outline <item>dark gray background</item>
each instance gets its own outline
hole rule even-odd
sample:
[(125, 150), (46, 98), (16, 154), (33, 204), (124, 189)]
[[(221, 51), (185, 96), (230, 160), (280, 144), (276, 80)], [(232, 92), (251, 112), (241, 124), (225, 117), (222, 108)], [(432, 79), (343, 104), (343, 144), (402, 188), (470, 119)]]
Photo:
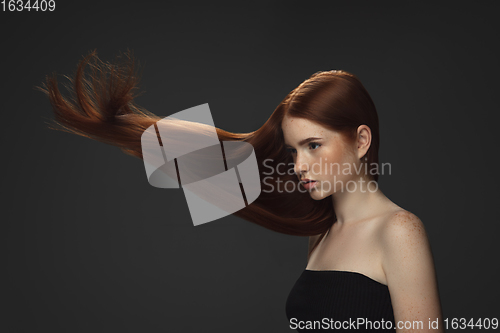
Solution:
[(392, 163), (392, 174), (380, 177), (380, 188), (391, 200), (420, 217), (428, 231), (436, 263), (444, 317), (479, 318), (499, 316), (498, 259), (499, 218), (495, 207), (499, 198), (497, 130), (498, 112), (498, 2), (450, 6), (440, 5), (359, 3), (286, 1), (278, 2), (173, 4), (157, 1), (89, 1), (71, 2), (58, 0), (55, 13), (0, 13), (1, 36), (2, 186), (2, 275), (5, 280), (1, 299), (6, 307), (1, 313), (0, 332), (290, 332), (284, 308), (288, 293), (307, 263), (307, 238), (274, 233), (232, 215), (194, 228), (182, 190), (161, 190), (148, 185), (142, 160), (123, 154), (118, 148), (66, 133), (49, 130), (44, 123), (53, 117), (48, 98), (34, 89), (49, 73), (71, 74), (82, 56), (96, 48), (102, 60), (111, 61), (120, 51), (133, 50), (144, 72), (140, 87), (145, 93), (136, 102), (162, 117), (208, 102), (217, 127), (234, 132), (250, 132), (262, 126), (285, 95), (317, 70), (344, 69), (357, 75), (368, 89), (378, 109), (381, 127), (380, 161)]

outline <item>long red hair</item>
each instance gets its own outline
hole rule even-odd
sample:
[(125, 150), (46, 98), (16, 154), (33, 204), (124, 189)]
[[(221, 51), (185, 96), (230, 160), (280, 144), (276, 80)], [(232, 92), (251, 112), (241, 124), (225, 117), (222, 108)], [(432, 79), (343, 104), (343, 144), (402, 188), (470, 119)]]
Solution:
[[(272, 167), (274, 171), (281, 162), (293, 169), (293, 161), (285, 149), (281, 123), (285, 115), (308, 119), (332, 130), (342, 133), (347, 143), (355, 140), (357, 127), (364, 124), (370, 128), (372, 136), (371, 145), (365, 157), (370, 170), (378, 165), (379, 131), (378, 117), (373, 101), (357, 77), (343, 70), (316, 72), (285, 96), (262, 127), (250, 133), (232, 133), (216, 127), (219, 141), (245, 141), (253, 146), (259, 167), (261, 180), (266, 179), (259, 197), (249, 205), (233, 214), (274, 231), (291, 235), (306, 236), (321, 235), (313, 246), (312, 251), (336, 220), (331, 198), (315, 201), (306, 193), (299, 191), (277, 191), (279, 182), (286, 184), (293, 181), (296, 189), (299, 185), (297, 177), (290, 171), (272, 177), (262, 174)], [(74, 78), (70, 76), (70, 96), (64, 96), (59, 90), (56, 74), (50, 75), (39, 89), (48, 95), (54, 111), (55, 119), (50, 128), (76, 134), (119, 147), (125, 153), (142, 159), (141, 140), (142, 133), (162, 118), (134, 104), (134, 99), (138, 94), (138, 77), (133, 56), (128, 51), (123, 57), (112, 63), (102, 62), (94, 51), (79, 62)], [(374, 181), (378, 181), (378, 174), (370, 171), (367, 176)]]

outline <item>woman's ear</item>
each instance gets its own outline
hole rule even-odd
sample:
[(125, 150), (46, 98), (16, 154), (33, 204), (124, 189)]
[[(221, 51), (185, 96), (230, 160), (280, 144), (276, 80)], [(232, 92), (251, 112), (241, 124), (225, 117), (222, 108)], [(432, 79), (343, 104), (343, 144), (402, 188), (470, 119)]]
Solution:
[(366, 125), (360, 125), (357, 130), (357, 140), (358, 158), (360, 159), (364, 157), (370, 147), (372, 137), (370, 128)]

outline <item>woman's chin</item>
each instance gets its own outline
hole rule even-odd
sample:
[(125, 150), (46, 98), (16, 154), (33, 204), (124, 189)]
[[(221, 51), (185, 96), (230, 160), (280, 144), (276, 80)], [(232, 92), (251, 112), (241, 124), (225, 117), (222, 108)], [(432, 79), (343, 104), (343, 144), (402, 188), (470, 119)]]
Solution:
[(310, 197), (314, 200), (321, 200), (325, 198), (327, 196), (325, 192), (319, 189), (313, 188), (315, 189), (310, 190), (309, 193)]

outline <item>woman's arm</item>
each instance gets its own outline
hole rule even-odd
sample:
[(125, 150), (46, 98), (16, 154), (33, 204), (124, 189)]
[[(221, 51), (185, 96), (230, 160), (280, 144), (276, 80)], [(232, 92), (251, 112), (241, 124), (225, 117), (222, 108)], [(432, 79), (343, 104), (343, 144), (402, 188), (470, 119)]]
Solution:
[[(419, 218), (410, 212), (399, 212), (394, 214), (385, 226), (382, 233), (383, 255), (382, 265), (386, 276), (394, 312), (396, 329), (397, 332), (444, 332), (437, 282), (432, 254), (423, 223)], [(438, 329), (432, 327), (432, 322), (438, 320)], [(401, 321), (407, 328), (397, 326)]]

